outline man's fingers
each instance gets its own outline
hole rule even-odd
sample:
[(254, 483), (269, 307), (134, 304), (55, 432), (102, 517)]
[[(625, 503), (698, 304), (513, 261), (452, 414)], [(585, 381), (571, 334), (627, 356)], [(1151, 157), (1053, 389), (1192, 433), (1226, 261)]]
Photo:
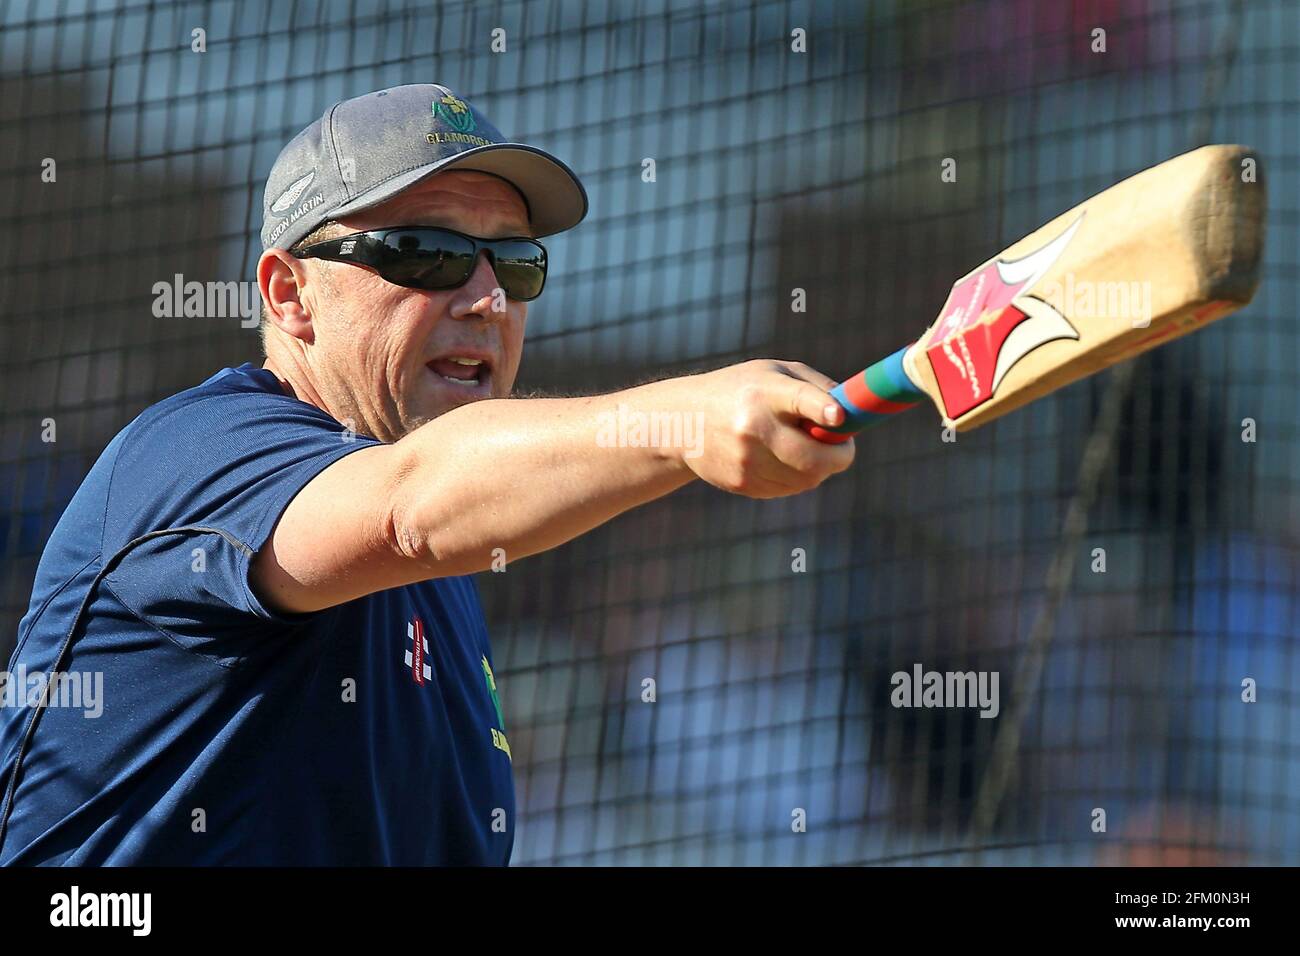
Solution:
[(801, 379), (826, 391), (833, 389), (839, 383), (819, 371), (801, 362), (789, 362), (781, 361), (776, 364), (787, 374), (797, 379)]
[[(796, 421), (806, 419), (821, 425), (835, 427), (844, 421), (844, 410), (829, 393), (829, 389), (817, 386), (799, 378), (791, 378), (784, 394), (778, 398), (775, 406), (778, 411), (792, 415)], [(834, 388), (834, 383), (830, 381), (830, 386)]]
[(845, 411), (830, 393), (837, 383), (805, 365), (771, 360), (751, 360), (684, 383), (700, 394), (691, 394), (690, 400), (717, 414), (705, 416), (714, 439), (699, 459), (682, 459), (699, 477), (724, 490), (753, 497), (774, 497), (805, 492), (851, 465), (855, 450), (851, 439), (841, 444), (820, 443), (805, 432), (805, 427), (834, 428), (845, 423)]
[(844, 471), (852, 465), (856, 454), (855, 444), (852, 439), (836, 445), (812, 440), (800, 430), (786, 432), (773, 444), (772, 452), (782, 464), (805, 478), (811, 477), (818, 483), (831, 475)]

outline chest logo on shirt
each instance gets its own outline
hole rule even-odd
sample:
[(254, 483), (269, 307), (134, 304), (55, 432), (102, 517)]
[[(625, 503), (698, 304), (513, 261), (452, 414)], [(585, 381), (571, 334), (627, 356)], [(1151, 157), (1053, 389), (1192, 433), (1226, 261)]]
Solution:
[(432, 679), (431, 667), (428, 662), (429, 648), (424, 626), (418, 615), (410, 620), (407, 627), (407, 645), (404, 656), (404, 663), (412, 679), (418, 686)]
[(481, 659), (481, 666), (484, 674), (486, 685), (496, 711), (497, 719), (500, 728), (490, 728), (493, 745), (505, 753), (513, 761), (508, 741), (504, 732), (504, 718), (492, 669), (485, 655)]

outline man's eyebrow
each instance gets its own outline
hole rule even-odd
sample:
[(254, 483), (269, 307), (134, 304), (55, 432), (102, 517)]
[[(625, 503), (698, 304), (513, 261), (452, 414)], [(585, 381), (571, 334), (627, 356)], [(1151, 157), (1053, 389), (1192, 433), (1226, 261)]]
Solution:
[[(445, 218), (431, 215), (423, 216), (416, 215), (405, 221), (389, 225), (381, 228), (391, 228), (405, 226), (422, 226), (434, 228), (441, 228), (472, 235), (473, 231), (462, 228), (448, 222)], [(490, 230), (493, 235), (485, 235), (480, 238), (533, 237), (528, 223), (512, 221), (498, 229)]]

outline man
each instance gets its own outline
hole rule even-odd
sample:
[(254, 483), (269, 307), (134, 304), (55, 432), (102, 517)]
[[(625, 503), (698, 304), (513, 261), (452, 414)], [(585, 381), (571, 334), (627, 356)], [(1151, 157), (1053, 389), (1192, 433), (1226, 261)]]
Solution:
[[(801, 420), (839, 424), (829, 379), (801, 365), (761, 360), (600, 397), (508, 400), (521, 359), (527, 304), (542, 291), (547, 260), (537, 238), (570, 228), (586, 214), (586, 194), (570, 169), (538, 148), (506, 142), (481, 114), (446, 87), (412, 84), (339, 102), (286, 146), (267, 179), (258, 280), (264, 303), (266, 363), (229, 369), (146, 410), (110, 443), (61, 518), (44, 552), (10, 672), (103, 679), (102, 716), (68, 706), (67, 683), (46, 679), (43, 694), (4, 711), (0, 862), (16, 864), (505, 864), (512, 848), (515, 814), (509, 741), (473, 575), (502, 554), (512, 561), (554, 546), (699, 477), (726, 491), (767, 498), (805, 491), (851, 464), (853, 445), (822, 445), (801, 431)], [(704, 431), (691, 449), (622, 447), (596, 439), (601, 415), (622, 404), (634, 411), (703, 415)]]

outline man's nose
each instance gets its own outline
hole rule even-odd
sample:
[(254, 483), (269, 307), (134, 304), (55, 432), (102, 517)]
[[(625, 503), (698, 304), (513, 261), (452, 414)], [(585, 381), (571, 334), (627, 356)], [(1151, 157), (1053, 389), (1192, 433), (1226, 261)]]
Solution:
[(453, 314), (467, 318), (476, 317), (493, 317), (505, 314), (505, 297), (503, 292), (498, 292), (499, 285), (490, 256), (484, 251), (479, 251), (474, 270), (469, 279), (458, 291), (457, 299), (454, 303)]

